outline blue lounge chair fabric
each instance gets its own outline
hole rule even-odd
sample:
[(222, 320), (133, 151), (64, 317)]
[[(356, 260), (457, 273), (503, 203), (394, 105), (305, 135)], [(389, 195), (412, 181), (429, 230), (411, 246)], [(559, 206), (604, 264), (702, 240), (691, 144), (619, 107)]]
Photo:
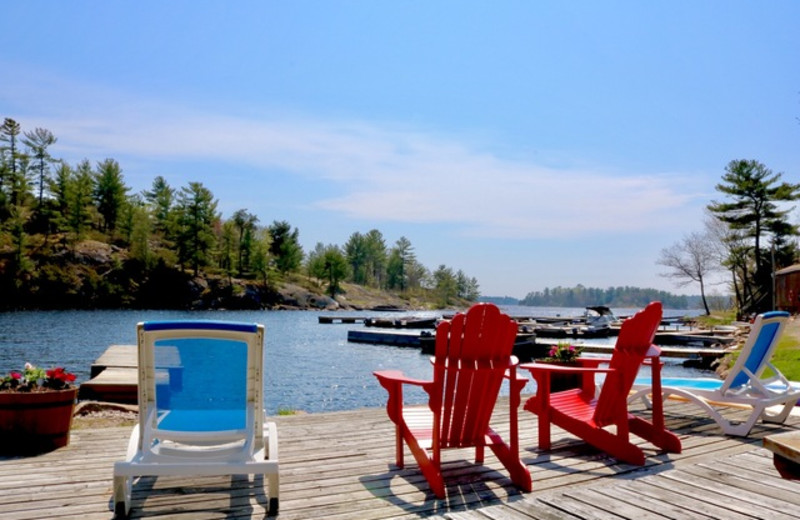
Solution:
[[(662, 394), (665, 399), (672, 395), (687, 399), (702, 408), (728, 435), (747, 436), (759, 419), (766, 422), (781, 423), (785, 421), (800, 397), (800, 384), (789, 381), (770, 361), (790, 314), (782, 311), (772, 311), (757, 316), (745, 343), (736, 362), (725, 379), (703, 378), (662, 378)], [(634, 383), (634, 390), (628, 401), (640, 399), (649, 405), (649, 397), (652, 392), (651, 381), (646, 378), (637, 378)], [(745, 421), (737, 422), (727, 419), (720, 413), (719, 408), (726, 406), (750, 407), (752, 411)], [(769, 409), (776, 406), (783, 406), (776, 412)], [(770, 376), (764, 376), (768, 368)]]

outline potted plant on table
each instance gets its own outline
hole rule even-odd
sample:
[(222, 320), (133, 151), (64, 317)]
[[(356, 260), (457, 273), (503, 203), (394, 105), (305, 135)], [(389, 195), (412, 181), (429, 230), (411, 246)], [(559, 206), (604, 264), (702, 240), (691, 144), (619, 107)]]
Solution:
[(78, 389), (74, 384), (76, 377), (62, 367), (56, 367), (48, 370), (26, 363), (22, 371), (12, 371), (0, 380), (0, 453), (7, 455), (29, 455), (53, 450), (68, 445), (73, 412)]
[[(568, 366), (581, 366), (577, 360), (584, 348), (573, 345), (568, 342), (560, 342), (552, 346), (547, 357), (542, 360), (544, 363)], [(550, 391), (554, 392), (581, 387), (583, 374), (563, 373), (554, 372), (550, 374)]]

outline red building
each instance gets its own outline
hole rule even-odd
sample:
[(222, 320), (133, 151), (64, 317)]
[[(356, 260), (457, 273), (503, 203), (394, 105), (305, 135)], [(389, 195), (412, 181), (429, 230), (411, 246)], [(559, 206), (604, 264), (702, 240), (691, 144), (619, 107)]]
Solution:
[(776, 308), (780, 310), (785, 310), (794, 314), (800, 313), (800, 264), (795, 264), (775, 272), (776, 294)]

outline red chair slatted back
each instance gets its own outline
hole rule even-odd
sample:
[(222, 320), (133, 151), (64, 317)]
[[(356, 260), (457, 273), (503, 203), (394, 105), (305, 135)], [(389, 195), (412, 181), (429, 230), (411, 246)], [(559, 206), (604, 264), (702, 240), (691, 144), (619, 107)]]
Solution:
[(600, 426), (611, 424), (623, 414), (627, 414), (627, 397), (647, 352), (651, 345), (662, 318), (662, 306), (660, 302), (652, 302), (643, 309), (623, 322), (610, 362), (610, 368), (617, 370), (607, 375), (598, 399), (594, 415), (594, 422)]
[(436, 346), (434, 360), (434, 375), (435, 389), (431, 394), (430, 408), (435, 412), (439, 411), (439, 439), (434, 439), (441, 448), (483, 445), (491, 416), (506, 370), (509, 366), (517, 329), (516, 322), (503, 313), (493, 304), (475, 304), (464, 314), (457, 314), (452, 320), (440, 323), (436, 332)]

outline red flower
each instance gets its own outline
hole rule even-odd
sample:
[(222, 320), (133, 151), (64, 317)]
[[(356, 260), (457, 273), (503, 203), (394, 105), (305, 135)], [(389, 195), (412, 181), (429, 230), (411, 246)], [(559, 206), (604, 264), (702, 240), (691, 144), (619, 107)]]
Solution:
[(19, 380), (22, 378), (22, 374), (21, 373), (12, 371), (10, 374), (10, 377), (15, 380)]
[(64, 382), (71, 382), (77, 378), (74, 374), (66, 372), (63, 367), (57, 367), (46, 372), (48, 378), (53, 379)]

